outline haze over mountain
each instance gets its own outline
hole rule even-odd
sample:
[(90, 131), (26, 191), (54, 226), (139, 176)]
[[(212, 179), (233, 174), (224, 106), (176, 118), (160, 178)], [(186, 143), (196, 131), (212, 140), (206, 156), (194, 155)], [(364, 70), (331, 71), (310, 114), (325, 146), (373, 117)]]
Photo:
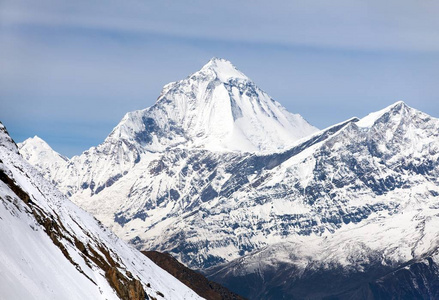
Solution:
[[(128, 113), (102, 144), (66, 161), (55, 152), (44, 150), (49, 155), (35, 165), (76, 203), (93, 214), (122, 238), (143, 250), (168, 251), (188, 266), (198, 268), (246, 297), (255, 298), (360, 297), (385, 297), (400, 291), (399, 297), (435, 297), (439, 295), (438, 279), (439, 243), (438, 223), (439, 205), (439, 120), (399, 102), (361, 119), (353, 118), (319, 131), (298, 116), (289, 113), (225, 60), (213, 59), (199, 71), (185, 79), (165, 86), (155, 105), (144, 110)], [(41, 156), (37, 145), (43, 145), (37, 138), (20, 144), (21, 155), (29, 158)]]

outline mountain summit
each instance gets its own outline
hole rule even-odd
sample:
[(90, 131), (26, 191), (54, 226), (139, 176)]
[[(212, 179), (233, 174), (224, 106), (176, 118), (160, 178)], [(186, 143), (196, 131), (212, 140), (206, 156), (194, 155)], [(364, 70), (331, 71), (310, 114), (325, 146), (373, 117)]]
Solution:
[(318, 130), (309, 124), (299, 115), (290, 113), (283, 107), (255, 85), (250, 79), (232, 65), (228, 60), (213, 58), (199, 70), (183, 80), (167, 84), (163, 89), (156, 103), (152, 107), (126, 114), (107, 139), (109, 141), (122, 140), (141, 145), (143, 149), (153, 152), (160, 152), (169, 147), (175, 147), (205, 149), (216, 151), (236, 151), (243, 152), (276, 151), (285, 149), (297, 140)]
[(220, 58), (213, 57), (207, 64), (205, 64), (199, 72), (214, 72), (219, 80), (223, 82), (227, 82), (231, 78), (246, 80), (251, 81), (248, 77), (236, 68), (230, 61)]

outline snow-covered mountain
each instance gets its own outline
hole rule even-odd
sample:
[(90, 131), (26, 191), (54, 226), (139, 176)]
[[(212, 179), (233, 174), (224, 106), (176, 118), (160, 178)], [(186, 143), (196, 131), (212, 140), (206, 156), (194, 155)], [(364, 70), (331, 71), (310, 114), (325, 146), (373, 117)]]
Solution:
[[(123, 242), (90, 215), (72, 203), (46, 180), (25, 160), (21, 157), (15, 144), (4, 127), (0, 122), (0, 275), (1, 299), (149, 299), (153, 298), (180, 299), (201, 299), (195, 293), (165, 271), (157, 266), (139, 252)], [(46, 146), (39, 139), (33, 139), (39, 145)]]
[[(286, 275), (307, 287), (314, 276), (330, 277), (339, 274), (368, 274), (365, 279), (383, 280), (383, 276), (407, 266), (428, 261), (433, 278), (437, 278), (437, 253), (438, 239), (435, 231), (439, 205), (439, 120), (399, 102), (361, 119), (354, 118), (320, 131), (298, 130), (303, 134), (286, 137), (282, 134), (273, 137), (264, 125), (273, 123), (280, 127), (288, 126), (278, 111), (285, 112), (273, 101), (262, 101), (264, 93), (254, 87), (259, 102), (250, 97), (253, 93), (239, 93), (239, 80), (249, 80), (227, 62), (215, 59), (189, 78), (165, 87), (156, 105), (148, 109), (128, 114), (101, 145), (71, 159), (64, 170), (47, 175), (78, 204), (93, 214), (121, 237), (143, 250), (169, 251), (188, 266), (205, 270), (210, 276), (227, 284), (236, 282), (246, 295), (276, 298), (294, 294), (294, 287), (285, 283)], [(234, 144), (235, 135), (224, 135), (208, 124), (222, 110), (208, 109), (213, 115), (199, 119), (206, 108), (206, 99), (238, 103), (244, 120), (252, 120), (259, 124), (254, 131), (235, 123), (245, 134), (238, 139), (246, 142)], [(244, 110), (244, 99), (249, 103), (272, 103), (263, 110), (270, 113), (258, 115), (259, 109)], [(212, 82), (219, 83), (209, 97), (203, 98), (208, 88), (199, 88), (206, 77)], [(426, 278), (425, 289), (431, 289), (423, 294), (432, 296), (437, 289)], [(219, 93), (224, 89), (229, 91), (226, 82), (232, 83), (230, 73), (237, 81), (228, 93)], [(333, 292), (323, 288), (315, 297), (331, 296)], [(265, 279), (274, 274), (282, 274), (270, 283)], [(244, 289), (253, 283), (257, 285), (250, 291)], [(418, 272), (417, 280), (428, 273)], [(234, 121), (233, 104), (229, 112)], [(196, 112), (192, 121), (191, 106)], [(258, 146), (259, 142), (272, 147)]]
[(59, 170), (64, 170), (69, 162), (69, 159), (53, 150), (47, 143), (38, 136), (34, 136), (33, 138), (29, 138), (22, 143), (19, 144), (21, 155), (32, 165), (38, 165), (38, 169), (46, 178), (55, 177)]
[(164, 87), (155, 105), (143, 110), (128, 113), (107, 138), (106, 142), (128, 141), (141, 147), (145, 150), (152, 152), (162, 152), (170, 147), (174, 147), (194, 149), (205, 149), (213, 151), (222, 151), (227, 150), (243, 152), (268, 151), (276, 151), (285, 149), (298, 139), (318, 130), (309, 124), (299, 115), (292, 114), (255, 85), (250, 79), (238, 70), (228, 60), (212, 58), (202, 69), (183, 80), (171, 83)]
[[(155, 105), (144, 110), (128, 113), (101, 145), (92, 148), (64, 163), (59, 161), (57, 152), (45, 150), (44, 161), (30, 161), (75, 202), (93, 214), (118, 233), (128, 239), (136, 238), (154, 240), (162, 235), (160, 229), (149, 230), (163, 218), (170, 220), (183, 212), (190, 212), (200, 201), (200, 195), (196, 195), (200, 187), (192, 185), (191, 180), (202, 180), (196, 170), (192, 171), (192, 162), (202, 157), (207, 157), (200, 163), (208, 164), (209, 160), (221, 162), (230, 166), (229, 158), (236, 159), (256, 153), (278, 152), (317, 130), (299, 116), (290, 113), (261, 90), (247, 77), (226, 60), (214, 58), (199, 71), (180, 81), (166, 85)], [(25, 157), (41, 157), (33, 140), (29, 140), (19, 145), (20, 151)], [(174, 160), (180, 167), (174, 175), (165, 172), (159, 175), (161, 167), (167, 160)], [(132, 231), (127, 231), (127, 218), (142, 222)], [(145, 220), (143, 207), (155, 209), (152, 217)], [(208, 187), (202, 195), (203, 201), (208, 197), (212, 198), (214, 190)], [(190, 163), (190, 172), (195, 178), (183, 175), (187, 170), (182, 167)], [(225, 178), (214, 179), (216, 185), (220, 185)], [(45, 171), (50, 164), (52, 168), (50, 175)], [(175, 181), (175, 175), (181, 178), (180, 182)], [(141, 249), (150, 249), (151, 245), (146, 245)]]
[(35, 139), (28, 140), (19, 146), (21, 154), (30, 158), (43, 156), (40, 152), (44, 151), (44, 161), (30, 161), (44, 172), (50, 163), (53, 171), (50, 177), (64, 193), (70, 196), (87, 189), (94, 195), (117, 181), (143, 159), (149, 160), (156, 153), (165, 153), (169, 148), (209, 150), (217, 152), (235, 151), (239, 153), (245, 152), (280, 151), (287, 148), (297, 140), (318, 130), (308, 123), (299, 115), (290, 113), (277, 102), (272, 99), (228, 61), (223, 59), (213, 58), (202, 69), (183, 80), (171, 83), (164, 87), (155, 105), (146, 109), (127, 113), (102, 144), (85, 151), (82, 155), (73, 157), (66, 165), (59, 161), (59, 155), (55, 152), (46, 151), (46, 145), (41, 144), (41, 150), (34, 150), (38, 143)]

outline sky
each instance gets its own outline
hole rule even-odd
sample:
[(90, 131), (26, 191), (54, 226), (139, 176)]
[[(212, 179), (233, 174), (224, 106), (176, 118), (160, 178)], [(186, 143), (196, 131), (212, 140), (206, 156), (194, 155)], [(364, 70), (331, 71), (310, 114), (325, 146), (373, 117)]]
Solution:
[(291, 112), (300, 114), (313, 125), (321, 129), (355, 116), (362, 117), (400, 100), (435, 117), (439, 116), (439, 2), (435, 0), (412, 1), (399, 0), (271, 1), (248, 0), (220, 1), (191, 0), (183, 1), (109, 0), (105, 1), (87, 0), (66, 1), (60, 0), (1, 0), (0, 5), (0, 120), (17, 143), (35, 135), (45, 139), (58, 153), (71, 157), (101, 143), (127, 112), (152, 106), (166, 83), (182, 79), (201, 68), (212, 56), (228, 59), (261, 88)]

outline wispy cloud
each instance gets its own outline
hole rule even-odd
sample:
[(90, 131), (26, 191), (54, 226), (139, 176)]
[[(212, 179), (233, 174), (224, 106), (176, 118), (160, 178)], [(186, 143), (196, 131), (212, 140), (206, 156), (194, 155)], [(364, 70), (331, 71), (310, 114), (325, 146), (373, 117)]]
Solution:
[(198, 0), (182, 1), (92, 1), (6, 0), (2, 5), (2, 13), (3, 25), (20, 25), (44, 26), (131, 33), (151, 33), (192, 38), (203, 38), (233, 41), (238, 41), (352, 49), (377, 50), (439, 51), (439, 19), (436, 15), (439, 11), (439, 3), (435, 1), (392, 0), (388, 1), (363, 1), (357, 0), (319, 1), (234, 1), (228, 0), (215, 2)]

